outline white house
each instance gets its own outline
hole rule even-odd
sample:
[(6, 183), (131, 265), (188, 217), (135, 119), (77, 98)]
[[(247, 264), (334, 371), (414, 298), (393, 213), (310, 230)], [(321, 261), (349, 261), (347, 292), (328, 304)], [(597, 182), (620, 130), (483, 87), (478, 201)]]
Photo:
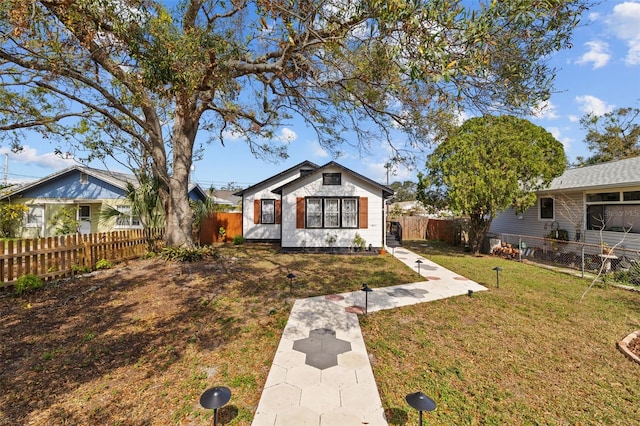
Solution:
[(366, 247), (375, 249), (385, 247), (385, 200), (393, 195), (393, 190), (353, 171), (335, 162), (330, 162), (322, 166), (306, 161), (235, 194), (243, 197), (243, 235), (247, 240), (262, 241), (278, 241), (283, 248), (297, 249), (314, 248), (349, 248), (357, 246), (356, 234), (363, 240)]
[[(536, 205), (519, 215), (512, 209), (505, 211), (493, 220), (490, 230), (493, 234), (514, 234), (541, 237), (548, 237), (557, 230), (567, 235), (569, 240), (598, 244), (602, 233), (603, 241), (612, 246), (624, 239), (621, 248), (640, 251), (640, 157), (626, 159), (566, 170), (562, 175), (552, 181), (548, 189), (537, 192)], [(628, 230), (627, 236), (622, 234)]]

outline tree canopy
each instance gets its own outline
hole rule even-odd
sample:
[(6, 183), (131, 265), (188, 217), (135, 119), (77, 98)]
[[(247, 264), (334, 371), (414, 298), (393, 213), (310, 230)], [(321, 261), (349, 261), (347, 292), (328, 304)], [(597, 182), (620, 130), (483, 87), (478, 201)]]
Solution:
[(566, 166), (566, 158), (562, 144), (544, 129), (526, 120), (512, 116), (505, 115), (476, 117), (468, 120), (430, 154), (427, 161), (425, 174), (419, 173), (418, 196), (425, 205), (434, 204), (438, 207), (446, 207), (456, 212), (470, 217), (470, 244), (474, 253), (479, 253), (484, 237), (497, 213), (512, 207), (521, 212), (532, 206), (536, 199), (534, 191), (547, 187), (553, 178), (562, 174)]
[(416, 195), (417, 183), (412, 181), (395, 181), (390, 184), (389, 187), (394, 190), (394, 195), (391, 200), (391, 202), (413, 201), (416, 200)]
[(585, 139), (589, 149), (594, 154), (590, 157), (586, 158), (578, 157), (578, 163), (585, 164), (592, 164), (634, 157), (640, 155), (640, 109), (629, 107), (617, 109), (599, 116), (592, 113), (581, 118), (580, 123), (587, 132)]
[(277, 130), (295, 116), (314, 129), (321, 145), (335, 151), (345, 141), (363, 148), (386, 141), (397, 154), (406, 147), (393, 137), (398, 130), (406, 134), (406, 146), (413, 149), (438, 137), (438, 128), (451, 122), (450, 117), (458, 110), (526, 111), (548, 98), (556, 71), (545, 61), (555, 51), (567, 47), (586, 0), (465, 2), (458, 0), (362, 0), (358, 1), (338, 0), (181, 0), (171, 9), (165, 2), (150, 0), (3, 0), (0, 4), (0, 137), (18, 150), (25, 139), (25, 130), (37, 131), (54, 142), (59, 153), (70, 153), (80, 161), (114, 157), (129, 167), (157, 178), (165, 216), (167, 245), (192, 245), (192, 220), (187, 193), (191, 163), (207, 154), (196, 142), (198, 133), (223, 144), (230, 135), (244, 139), (254, 154), (285, 158), (287, 142), (277, 139)]

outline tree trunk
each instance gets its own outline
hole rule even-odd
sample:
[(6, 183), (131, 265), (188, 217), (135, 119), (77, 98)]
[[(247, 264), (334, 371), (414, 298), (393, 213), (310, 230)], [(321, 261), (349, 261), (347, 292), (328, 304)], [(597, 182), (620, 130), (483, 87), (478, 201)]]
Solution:
[(485, 214), (474, 213), (470, 215), (470, 224), (469, 235), (471, 250), (474, 255), (479, 255), (481, 251), (483, 245), (484, 239), (490, 227), (493, 218), (490, 214), (488, 219), (484, 219)]
[(189, 179), (192, 161), (193, 148), (199, 121), (190, 115), (194, 115), (188, 108), (180, 107), (179, 103), (176, 108), (172, 136), (172, 149), (173, 157), (172, 172), (168, 177), (168, 194), (164, 202), (165, 210), (165, 244), (169, 246), (194, 247), (193, 233), (193, 212), (190, 205), (188, 193)]

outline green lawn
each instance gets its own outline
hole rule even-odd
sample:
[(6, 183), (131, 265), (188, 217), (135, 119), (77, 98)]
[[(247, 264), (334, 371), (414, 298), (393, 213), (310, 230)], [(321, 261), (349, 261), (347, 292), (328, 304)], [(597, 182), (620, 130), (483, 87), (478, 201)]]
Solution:
[[(561, 425), (612, 424), (624, 425), (637, 424), (640, 418), (640, 366), (628, 360), (616, 349), (616, 343), (631, 332), (640, 329), (640, 293), (609, 287), (595, 286), (579, 301), (590, 282), (538, 267), (486, 256), (476, 257), (432, 244), (433, 248), (425, 247), (417, 242), (407, 242), (407, 246), (445, 267), (489, 287), (487, 292), (377, 313), (361, 319), (365, 340), (373, 360), (374, 372), (390, 424), (417, 424), (418, 414), (403, 400), (407, 394), (421, 390), (437, 402), (437, 410), (424, 415), (425, 424), (475, 425), (557, 424)], [(495, 266), (501, 266), (500, 287), (496, 288)]]

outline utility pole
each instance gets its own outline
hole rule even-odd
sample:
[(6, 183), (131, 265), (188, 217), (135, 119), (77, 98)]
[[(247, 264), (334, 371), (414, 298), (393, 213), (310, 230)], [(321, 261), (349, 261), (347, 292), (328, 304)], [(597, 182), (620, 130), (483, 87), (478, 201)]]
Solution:
[(6, 187), (8, 184), (8, 153), (5, 153), (5, 157), (4, 176), (4, 186)]

